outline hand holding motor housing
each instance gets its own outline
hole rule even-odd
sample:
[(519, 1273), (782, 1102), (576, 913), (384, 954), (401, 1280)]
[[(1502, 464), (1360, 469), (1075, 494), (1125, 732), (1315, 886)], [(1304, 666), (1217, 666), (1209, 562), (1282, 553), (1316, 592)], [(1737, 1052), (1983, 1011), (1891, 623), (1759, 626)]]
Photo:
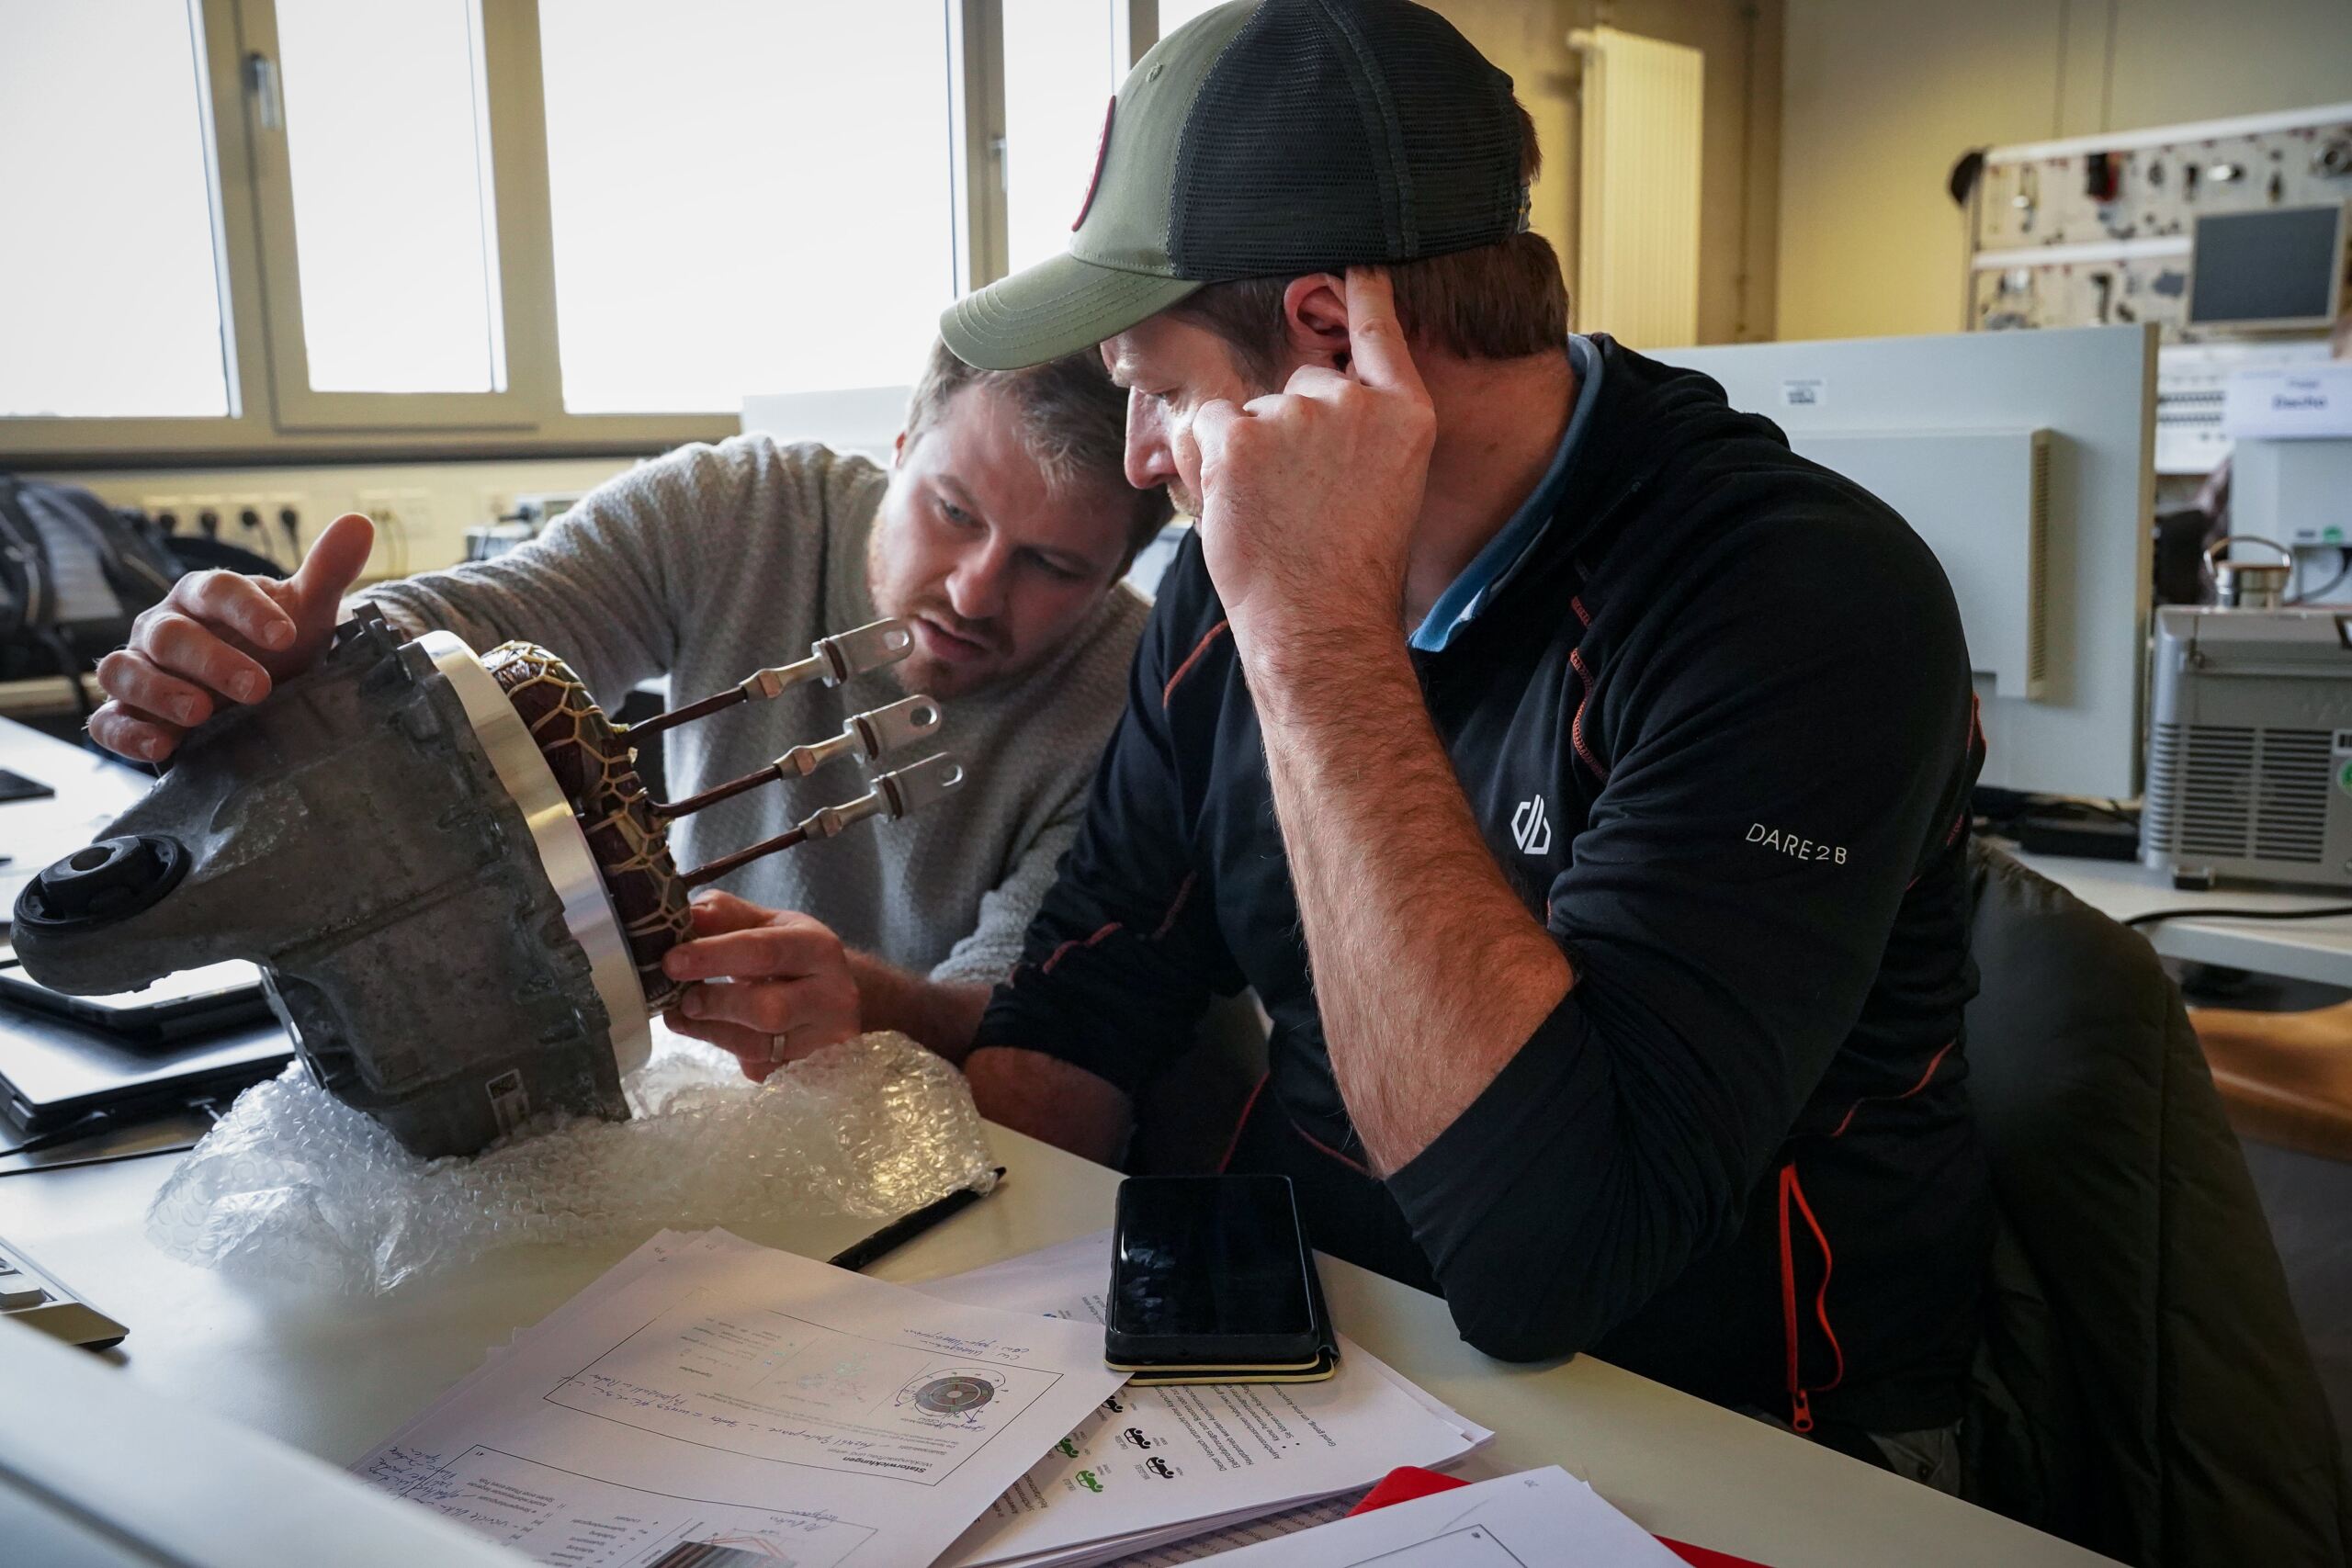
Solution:
[(341, 515), (322, 533), (295, 575), (283, 581), (213, 570), (183, 577), (165, 599), (136, 618), (129, 645), (103, 659), (96, 674), (108, 699), (90, 719), (89, 733), (100, 745), (135, 761), (160, 761), (169, 757), (187, 732), (209, 718), (226, 702), (253, 704), (265, 698), (277, 682), (300, 673), (313, 665), (332, 637), (345, 595), (364, 568), (373, 545), (374, 526), (365, 515)]
[(835, 932), (805, 914), (763, 908), (722, 890), (708, 890), (693, 903), (694, 938), (671, 949), (662, 963), (670, 978), (689, 983), (669, 1024), (673, 1031), (729, 1051), (738, 1058), (745, 1077), (762, 1082), (778, 1066), (862, 1032), (861, 999), (847, 951)]

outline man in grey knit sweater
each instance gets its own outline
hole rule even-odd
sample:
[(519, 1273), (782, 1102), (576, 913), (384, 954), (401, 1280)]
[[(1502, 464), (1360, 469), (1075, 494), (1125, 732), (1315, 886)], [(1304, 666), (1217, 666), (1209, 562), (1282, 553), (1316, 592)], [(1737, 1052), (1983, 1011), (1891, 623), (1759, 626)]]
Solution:
[[(639, 681), (663, 675), (679, 703), (734, 685), (752, 670), (805, 657), (811, 640), (891, 615), (912, 620), (917, 649), (902, 663), (830, 689), (813, 684), (671, 731), (664, 740), (673, 799), (762, 766), (796, 742), (838, 734), (847, 716), (919, 691), (942, 701), (941, 745), (965, 766), (967, 783), (927, 811), (752, 863), (696, 902), (695, 938), (669, 955), (673, 977), (733, 984), (690, 986), (673, 1026), (736, 1053), (749, 1076), (866, 1028), (898, 1028), (956, 1060), (968, 1048), (991, 984), (1008, 971), (1080, 814), (1092, 767), (1117, 718), (1148, 603), (1120, 581), (1127, 564), (1170, 514), (1164, 491), (1135, 491), (1123, 478), (1124, 401), (1091, 353), (1021, 373), (978, 372), (935, 348), (889, 468), (815, 445), (782, 446), (757, 434), (680, 449), (598, 487), (534, 542), (504, 556), (369, 589), (366, 596), (404, 629), (448, 628), (480, 650), (513, 637), (539, 642), (567, 660), (608, 708)], [(254, 701), (319, 656), (373, 542), (370, 525), (352, 515), (323, 532), (296, 576), (282, 582), (216, 572), (186, 579), (98, 672), (110, 698), (90, 723), (93, 738), (127, 756), (157, 761), (224, 701)], [(752, 792), (678, 823), (672, 847), (684, 868), (777, 833), (819, 807), (858, 791), (839, 767)]]

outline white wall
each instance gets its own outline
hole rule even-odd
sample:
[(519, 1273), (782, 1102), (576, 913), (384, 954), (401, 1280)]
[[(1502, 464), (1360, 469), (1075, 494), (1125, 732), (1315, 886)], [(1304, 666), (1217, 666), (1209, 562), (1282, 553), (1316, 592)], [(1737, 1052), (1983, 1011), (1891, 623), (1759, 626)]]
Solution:
[(1962, 323), (1963, 220), (1944, 188), (1952, 164), (1967, 149), (2352, 100), (2352, 0), (1786, 0), (1782, 86), (1777, 333), (1784, 340), (1959, 331)]
[[(1544, 169), (1532, 194), (1531, 226), (1554, 243), (1572, 282), (1575, 276), (1578, 106), (1576, 61), (1566, 41), (1571, 29), (1604, 24), (1700, 49), (1706, 55), (1702, 164), (1699, 339), (1702, 344), (1771, 338), (1781, 0), (1426, 0), (1514, 81), (1516, 94), (1535, 120)], [(1608, 331), (1610, 322), (1575, 313), (1577, 329)]]

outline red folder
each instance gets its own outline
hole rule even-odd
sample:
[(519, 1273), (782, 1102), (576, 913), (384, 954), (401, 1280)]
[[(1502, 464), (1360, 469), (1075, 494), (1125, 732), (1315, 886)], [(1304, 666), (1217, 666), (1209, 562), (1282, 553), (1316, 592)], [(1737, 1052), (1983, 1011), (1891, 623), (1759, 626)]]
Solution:
[[(1418, 1467), (1406, 1466), (1392, 1470), (1351, 1512), (1351, 1516), (1466, 1485), (1461, 1479)], [(1656, 1539), (1695, 1568), (1765, 1568), (1752, 1561), (1660, 1536)]]

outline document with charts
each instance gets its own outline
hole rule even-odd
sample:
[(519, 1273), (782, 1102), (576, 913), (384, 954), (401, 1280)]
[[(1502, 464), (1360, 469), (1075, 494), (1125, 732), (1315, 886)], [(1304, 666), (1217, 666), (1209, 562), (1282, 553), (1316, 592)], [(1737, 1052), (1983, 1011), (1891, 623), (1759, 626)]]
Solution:
[(1071, 1323), (952, 1303), (713, 1232), (695, 1240), (660, 1237), (517, 1341), (353, 1468), (359, 1475), (538, 1560), (582, 1568), (650, 1568), (685, 1543), (710, 1542), (801, 1568), (925, 1565), (1125, 1381), (1102, 1366), (1100, 1331)]
[(1567, 1472), (1553, 1467), (1498, 1478), (1423, 1497), (1208, 1559), (1211, 1568), (1679, 1568), (1681, 1560)]

